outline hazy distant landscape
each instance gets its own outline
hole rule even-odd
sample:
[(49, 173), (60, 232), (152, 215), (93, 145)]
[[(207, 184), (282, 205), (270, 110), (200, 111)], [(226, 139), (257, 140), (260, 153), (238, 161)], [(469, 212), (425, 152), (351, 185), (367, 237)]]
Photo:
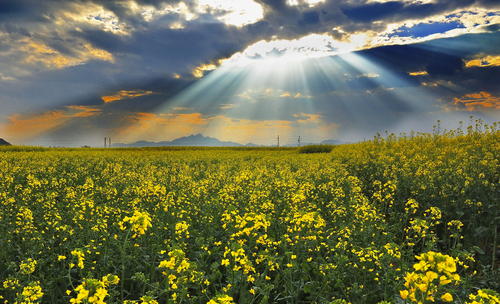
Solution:
[[(151, 147), (174, 146), (194, 146), (221, 147), (263, 147), (266, 145), (259, 145), (251, 143), (243, 144), (238, 143), (234, 142), (227, 142), (221, 141), (215, 138), (204, 136), (200, 134), (197, 134), (188, 136), (175, 139), (171, 141), (150, 142), (148, 141), (139, 141), (132, 143), (126, 144), (122, 143), (118, 143), (112, 144), (112, 147)], [(343, 144), (347, 143), (339, 140), (324, 140), (318, 143), (307, 143), (302, 142), (301, 145), (322, 144), (327, 144), (332, 145)], [(286, 144), (281, 146), (287, 147), (294, 146), (298, 146), (299, 142), (295, 144)]]

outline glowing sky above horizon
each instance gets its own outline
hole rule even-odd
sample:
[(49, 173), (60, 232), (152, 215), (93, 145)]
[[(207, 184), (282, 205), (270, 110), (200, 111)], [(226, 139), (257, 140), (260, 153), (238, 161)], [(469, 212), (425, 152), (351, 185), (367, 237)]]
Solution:
[(294, 144), (300, 135), (304, 143), (330, 139), (358, 141), (385, 130), (392, 132), (429, 131), (438, 119), (444, 127), (456, 128), (459, 121), (468, 122), (471, 115), (489, 122), (500, 121), (500, 5), (494, 0), (350, 0), (338, 1), (316, 0), (50, 0), (5, 0), (0, 2), (0, 137), (14, 144), (62, 146), (101, 145), (104, 137), (111, 137), (113, 142), (164, 141), (199, 133), (226, 141), (272, 145), (279, 134), (284, 144)]

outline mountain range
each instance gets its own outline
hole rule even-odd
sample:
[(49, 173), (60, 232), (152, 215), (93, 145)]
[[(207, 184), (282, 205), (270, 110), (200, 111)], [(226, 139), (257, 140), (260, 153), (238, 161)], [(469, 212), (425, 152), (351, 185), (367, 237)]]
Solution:
[[(178, 138), (171, 141), (162, 141), (158, 142), (144, 141), (139, 141), (132, 143), (116, 143), (111, 146), (114, 147), (151, 147), (174, 146), (200, 146), (223, 147), (255, 147), (260, 146), (252, 143), (244, 145), (239, 143), (228, 141), (220, 141), (219, 139), (207, 136), (200, 134), (196, 134)], [(319, 144), (326, 144), (333, 145), (344, 144), (344, 142), (337, 140), (324, 140)], [(315, 144), (313, 143), (305, 143), (302, 145)], [(290, 147), (295, 145), (283, 145)]]
[(0, 138), (0, 146), (10, 146), (11, 144), (4, 140), (5, 139)]
[(226, 141), (221, 141), (217, 139), (212, 137), (204, 136), (201, 134), (195, 134), (187, 136), (178, 138), (171, 141), (149, 142), (151, 141), (139, 141), (132, 143), (128, 144), (122, 143), (118, 143), (111, 145), (114, 147), (150, 147), (173, 146), (202, 146), (225, 147), (253, 146), (258, 146), (251, 143), (244, 145), (234, 142)]

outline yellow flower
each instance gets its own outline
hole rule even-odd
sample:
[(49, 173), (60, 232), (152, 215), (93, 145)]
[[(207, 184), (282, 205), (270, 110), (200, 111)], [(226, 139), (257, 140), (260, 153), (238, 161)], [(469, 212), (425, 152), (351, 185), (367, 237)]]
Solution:
[[(400, 291), (400, 296), (404, 299), (408, 299), (413, 302), (418, 303), (424, 303), (428, 301), (434, 302), (435, 297), (442, 292), (442, 286), (453, 283), (457, 284), (460, 280), (460, 276), (455, 273), (456, 269), (456, 264), (455, 259), (450, 256), (436, 252), (430, 251), (415, 257), (420, 261), (414, 265), (415, 272), (407, 273), (405, 277), (405, 290)], [(452, 298), (451, 294), (445, 293), (441, 299), (444, 301), (447, 299)]]
[(79, 285), (75, 289), (76, 297), (70, 299), (70, 303), (75, 304), (85, 303), (96, 304), (105, 304), (104, 299), (108, 296), (108, 291), (106, 288), (110, 285), (118, 284), (119, 279), (116, 275), (108, 274), (101, 279), (103, 280), (91, 279), (86, 279)]
[(446, 293), (441, 296), (441, 300), (446, 301), (444, 302), (449, 302), (453, 301), (453, 297), (450, 293)]
[(3, 283), (3, 288), (8, 289), (16, 289), (19, 285), (19, 280), (17, 279), (12, 278), (5, 280)]
[(37, 261), (31, 258), (29, 258), (27, 259), (22, 261), (19, 266), (20, 267), (20, 271), (24, 274), (30, 274), (34, 272), (37, 264)]
[(142, 212), (137, 210), (136, 209), (131, 217), (127, 216), (118, 224), (121, 230), (126, 230), (126, 223), (129, 223), (131, 225), (130, 228), (133, 233), (132, 238), (136, 238), (137, 236), (145, 234), (148, 228), (152, 227), (150, 215), (146, 212)]
[(21, 294), (24, 300), (23, 304), (24, 303), (31, 303), (41, 299), (44, 294), (42, 291), (42, 288), (38, 285), (41, 283), (37, 282), (34, 282), (23, 288), (22, 292)]
[[(83, 251), (79, 249), (74, 249), (76, 250), (71, 251), (71, 254), (75, 257), (77, 258), (77, 266), (81, 269), (85, 268), (84, 267), (84, 260), (85, 255)], [(71, 265), (75, 265), (73, 264), (70, 265), (70, 267), (72, 267)]]
[(140, 304), (158, 304), (158, 301), (157, 301), (151, 297), (149, 296), (144, 296), (140, 298), (141, 302)]
[(189, 224), (185, 221), (181, 221), (175, 224), (175, 233), (178, 237), (182, 237), (189, 238), (189, 230), (188, 232)]
[(102, 277), (102, 281), (105, 286), (112, 285), (116, 285), (118, 284), (120, 280), (118, 276), (110, 274), (107, 275)]
[(234, 304), (234, 302), (232, 297), (228, 295), (219, 295), (209, 301), (207, 304)]

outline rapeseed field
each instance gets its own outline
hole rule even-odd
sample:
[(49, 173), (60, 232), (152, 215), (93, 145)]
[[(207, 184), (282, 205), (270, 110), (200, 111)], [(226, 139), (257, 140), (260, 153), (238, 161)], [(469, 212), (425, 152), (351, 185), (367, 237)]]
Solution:
[(295, 149), (83, 149), (3, 148), (0, 153), (0, 303), (121, 303), (125, 304), (190, 303), (472, 303), (499, 303), (500, 280), (498, 267), (499, 179), (500, 132), (492, 125), (481, 130), (455, 131), (439, 135), (389, 136), (362, 143), (334, 147), (331, 153), (302, 154)]

